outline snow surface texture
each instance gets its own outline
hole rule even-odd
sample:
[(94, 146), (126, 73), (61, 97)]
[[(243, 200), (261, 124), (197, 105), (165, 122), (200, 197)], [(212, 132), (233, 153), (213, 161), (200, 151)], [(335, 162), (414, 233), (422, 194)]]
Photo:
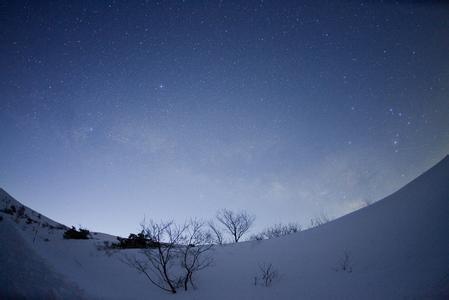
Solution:
[[(215, 261), (213, 266), (198, 273), (196, 282), (198, 289), (171, 295), (151, 285), (145, 277), (123, 263), (120, 258), (124, 254), (138, 254), (139, 250), (117, 250), (112, 254), (96, 248), (105, 241), (115, 241), (116, 237), (99, 233), (94, 234), (91, 240), (65, 240), (61, 237), (64, 230), (61, 225), (42, 216), (32, 223), (1, 212), (0, 231), (0, 298), (83, 299), (239, 299), (449, 299), (449, 155), (434, 167), (395, 193), (376, 203), (321, 226), (277, 239), (239, 243), (215, 247), (213, 254)], [(254, 278), (259, 275), (258, 265), (262, 263), (272, 263), (279, 275), (270, 287), (254, 284)], [(21, 204), (0, 189), (0, 200)], [(27, 208), (25, 214), (36, 217), (37, 213)], [(44, 221), (53, 224), (52, 228), (41, 226)]]

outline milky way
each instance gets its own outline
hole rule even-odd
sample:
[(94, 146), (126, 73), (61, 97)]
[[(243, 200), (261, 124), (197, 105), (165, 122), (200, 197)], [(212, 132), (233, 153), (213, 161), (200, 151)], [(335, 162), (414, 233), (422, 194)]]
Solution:
[(322, 214), (337, 217), (385, 196), (417, 176), (449, 152), (449, 7), (442, 2), (390, 1), (383, 3), (375, 1), (281, 1), (173, 1), (163, 2), (70, 1), (39, 2), (3, 1), (0, 5), (0, 135), (0, 186), (26, 204), (62, 222), (117, 234), (134, 232), (142, 218), (182, 220), (191, 216), (208, 218), (219, 208), (245, 209), (257, 215), (257, 228), (281, 221), (295, 221), (306, 225), (312, 217)]

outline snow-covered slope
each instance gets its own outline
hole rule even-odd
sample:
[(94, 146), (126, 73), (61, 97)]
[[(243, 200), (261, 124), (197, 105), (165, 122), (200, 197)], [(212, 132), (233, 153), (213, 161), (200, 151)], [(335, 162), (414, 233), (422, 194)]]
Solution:
[[(140, 274), (123, 263), (120, 258), (123, 253), (132, 254), (138, 250), (121, 250), (111, 254), (96, 248), (106, 240), (112, 240), (116, 237), (95, 233), (92, 240), (63, 240), (62, 229), (43, 227), (37, 222), (27, 222), (25, 218), (18, 219), (11, 215), (0, 213), (3, 219), (0, 223), (0, 298), (32, 295), (38, 298), (137, 299), (367, 299), (449, 299), (449, 156), (428, 171), (395, 193), (367, 207), (316, 228), (276, 239), (221, 246), (214, 249), (215, 264), (199, 273), (197, 281), (198, 289), (171, 295), (154, 287)], [(254, 277), (258, 275), (258, 263), (272, 263), (280, 275), (271, 287), (254, 286)], [(4, 191), (0, 191), (0, 200), (7, 195)]]

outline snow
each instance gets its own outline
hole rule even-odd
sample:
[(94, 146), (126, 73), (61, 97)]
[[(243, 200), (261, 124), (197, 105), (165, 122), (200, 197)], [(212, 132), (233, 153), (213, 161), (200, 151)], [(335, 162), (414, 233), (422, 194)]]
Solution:
[(42, 258), (38, 256), (35, 252), (23, 239), (18, 233), (16, 228), (10, 224), (11, 220), (5, 219), (0, 227), (0, 235), (2, 238), (2, 243), (0, 243), (0, 260), (1, 264), (0, 273), (0, 294), (2, 299), (19, 298), (76, 299), (84, 298), (82, 293), (75, 284), (67, 282), (61, 275), (56, 273)]
[[(318, 227), (275, 239), (216, 246), (213, 253), (214, 265), (200, 272), (196, 281), (198, 289), (172, 295), (153, 287), (145, 277), (121, 261), (123, 255), (139, 254), (137, 249), (119, 250), (109, 253), (97, 249), (106, 241), (115, 241), (115, 236), (97, 233), (89, 240), (63, 240), (62, 235), (64, 230), (43, 228), (34, 223), (26, 224), (24, 219), (17, 220), (9, 214), (1, 213), (0, 232), (2, 239), (0, 246), (0, 298), (18, 297), (67, 299), (71, 298), (100, 299), (209, 299), (449, 299), (449, 156), (428, 171), (395, 193), (376, 203)], [(254, 284), (254, 277), (259, 275), (258, 265), (262, 263), (271, 263), (280, 274), (270, 288)], [(348, 264), (352, 272), (340, 269), (346, 253), (349, 258)], [(0, 190), (0, 200), (8, 198), (7, 192)], [(56, 226), (61, 225), (42, 216), (40, 221), (44, 220)], [(26, 213), (35, 217), (37, 213), (27, 208)]]

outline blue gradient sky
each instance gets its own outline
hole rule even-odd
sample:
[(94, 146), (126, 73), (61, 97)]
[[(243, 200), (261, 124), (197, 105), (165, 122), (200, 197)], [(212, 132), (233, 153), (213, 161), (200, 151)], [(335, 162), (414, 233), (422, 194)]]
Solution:
[(449, 152), (449, 7), (438, 1), (425, 5), (418, 1), (381, 2), (273, 1), (173, 1), (163, 2), (76, 1), (4, 1), (0, 6), (0, 135), (0, 186), (27, 205), (67, 225), (82, 225), (94, 230), (123, 235), (137, 230), (143, 218), (183, 220), (189, 216), (212, 217), (219, 208), (245, 209), (257, 215), (256, 230), (275, 222), (297, 221), (306, 225), (312, 217), (323, 213), (336, 217), (360, 207), (364, 202), (380, 199), (420, 174)]

